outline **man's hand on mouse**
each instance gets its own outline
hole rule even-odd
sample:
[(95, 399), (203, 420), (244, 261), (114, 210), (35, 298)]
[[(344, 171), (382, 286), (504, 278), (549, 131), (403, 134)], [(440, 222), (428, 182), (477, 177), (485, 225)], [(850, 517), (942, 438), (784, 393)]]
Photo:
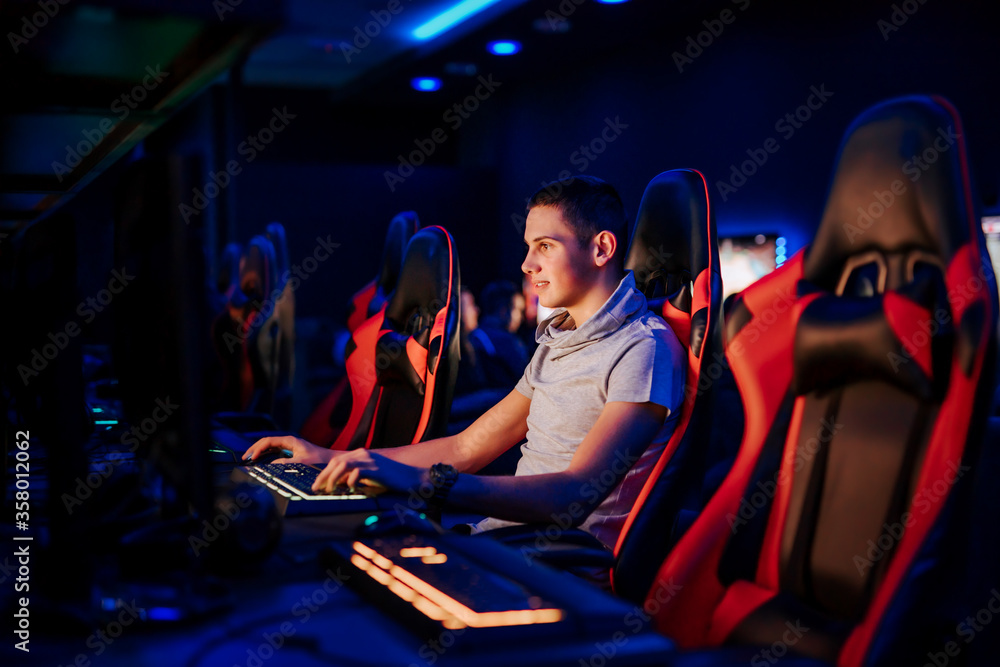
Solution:
[(283, 449), (292, 452), (292, 456), (287, 459), (287, 463), (296, 462), (311, 464), (327, 464), (335, 455), (343, 453), (323, 448), (296, 437), (290, 435), (286, 436), (273, 436), (262, 438), (247, 449), (243, 456), (244, 460), (255, 460), (266, 452)]
[(422, 484), (429, 483), (426, 470), (400, 463), (366, 449), (357, 449), (332, 457), (327, 465), (317, 478), (313, 485), (313, 491), (321, 493), (330, 493), (337, 486), (355, 487), (361, 479), (369, 483), (374, 483), (398, 491), (405, 491), (418, 488)]

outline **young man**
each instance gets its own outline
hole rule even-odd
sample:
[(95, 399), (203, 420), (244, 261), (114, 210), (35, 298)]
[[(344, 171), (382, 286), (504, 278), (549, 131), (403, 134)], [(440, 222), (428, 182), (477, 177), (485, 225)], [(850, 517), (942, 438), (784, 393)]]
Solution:
[[(628, 228), (621, 199), (612, 186), (594, 177), (583, 176), (547, 185), (529, 200), (524, 239), (528, 250), (521, 269), (530, 277), (542, 306), (559, 309), (537, 328), (538, 347), (516, 388), (459, 435), (389, 449), (334, 452), (290, 436), (262, 439), (247, 451), (252, 458), (273, 447), (291, 449), (295, 461), (327, 464), (314, 488), (330, 490), (339, 482), (352, 486), (365, 479), (399, 491), (434, 488), (433, 503), (448, 503), (489, 517), (475, 527), (482, 531), (515, 522), (552, 523), (557, 516), (565, 526), (565, 516), (612, 548), (637, 496), (673, 428), (684, 385), (684, 352), (675, 335), (661, 319), (648, 312), (644, 296), (635, 288), (633, 274), (622, 269)], [(526, 440), (515, 476), (478, 476), (473, 474), (512, 446)]]

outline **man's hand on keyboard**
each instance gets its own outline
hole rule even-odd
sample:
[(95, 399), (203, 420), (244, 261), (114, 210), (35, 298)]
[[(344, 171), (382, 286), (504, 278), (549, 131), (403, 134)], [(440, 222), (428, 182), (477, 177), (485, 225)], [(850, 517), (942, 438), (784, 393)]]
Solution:
[(339, 454), (331, 459), (325, 468), (318, 476), (312, 488), (314, 492), (328, 493), (338, 486), (355, 487), (360, 480), (372, 482), (396, 491), (407, 491), (416, 488), (426, 481), (426, 470), (400, 463), (366, 449), (357, 449)]
[(266, 452), (275, 449), (284, 449), (292, 452), (292, 457), (285, 460), (287, 462), (299, 462), (309, 464), (327, 464), (335, 455), (340, 453), (318, 446), (296, 437), (289, 435), (287, 436), (274, 436), (262, 438), (252, 445), (243, 455), (244, 460), (254, 460)]

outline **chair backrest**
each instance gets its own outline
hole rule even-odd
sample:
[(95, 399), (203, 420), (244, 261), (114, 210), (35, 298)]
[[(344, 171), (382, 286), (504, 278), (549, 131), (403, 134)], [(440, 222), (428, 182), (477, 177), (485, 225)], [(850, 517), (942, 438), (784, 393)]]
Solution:
[(291, 417), (291, 389), (295, 367), (295, 296), (290, 279), (291, 269), (287, 239), (283, 225), (277, 221), (267, 224), (265, 237), (273, 246), (275, 259), (273, 277), (273, 290), (268, 294), (265, 311), (266, 319), (258, 328), (254, 354), (260, 369), (261, 377), (266, 386), (266, 394), (270, 408), (266, 410), (280, 426), (288, 427)]
[(360, 324), (379, 311), (395, 288), (398, 281), (405, 248), (412, 237), (420, 228), (419, 218), (414, 211), (405, 211), (396, 215), (391, 221), (386, 235), (378, 272), (374, 280), (367, 284), (352, 296), (348, 307), (347, 326), (348, 331), (354, 331)]
[(680, 511), (696, 504), (707, 463), (705, 453), (712, 412), (712, 385), (701, 382), (705, 371), (721, 351), (721, 310), (722, 288), (716, 230), (707, 182), (700, 172), (688, 168), (663, 172), (650, 181), (643, 194), (626, 255), (625, 267), (634, 272), (637, 287), (645, 293), (650, 309), (665, 318), (688, 353), (686, 388), (677, 424), (630, 513), (615, 548), (616, 561), (612, 571), (612, 585), (617, 594), (636, 601), (643, 599), (675, 538), (671, 532)]
[(216, 289), (227, 303), (234, 298), (240, 290), (239, 279), (239, 272), (240, 258), (242, 254), (242, 248), (239, 243), (231, 242), (224, 247), (217, 272)]
[(824, 213), (813, 243), (739, 296), (727, 322), (727, 355), (743, 398), (747, 426), (735, 464), (708, 506), (663, 564), (654, 587), (670, 585), (675, 593), (656, 616), (657, 627), (686, 647), (722, 644), (772, 644), (798, 620), (811, 629), (788, 650), (846, 664), (917, 664), (945, 644), (964, 612), (954, 584), (963, 577), (971, 487), (989, 407), (996, 351), (997, 293), (973, 194), (961, 122), (953, 107), (942, 98), (921, 96), (894, 99), (867, 110), (845, 132)]
[(458, 256), (452, 236), (442, 227), (432, 226), (415, 233), (406, 248), (396, 287), (380, 311), (357, 327), (348, 343), (346, 365), (352, 399), (351, 412), (346, 425), (333, 445), (333, 449), (375, 448), (418, 442), (445, 433), (459, 362), (460, 276)]

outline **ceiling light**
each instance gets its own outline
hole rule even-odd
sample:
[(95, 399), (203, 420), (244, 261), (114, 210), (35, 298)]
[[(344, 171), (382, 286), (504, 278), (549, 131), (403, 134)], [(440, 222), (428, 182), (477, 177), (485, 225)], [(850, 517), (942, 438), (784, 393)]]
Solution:
[(415, 29), (412, 34), (416, 39), (423, 40), (429, 39), (447, 30), (477, 13), (500, 1), (498, 0), (463, 0)]
[(440, 79), (433, 77), (417, 77), (411, 80), (411, 86), (416, 90), (424, 92), (430, 92), (439, 90), (442, 86), (442, 83)]
[(502, 56), (513, 55), (517, 53), (521, 50), (521, 46), (520, 42), (505, 40), (491, 42), (487, 45), (487, 49), (493, 54)]

